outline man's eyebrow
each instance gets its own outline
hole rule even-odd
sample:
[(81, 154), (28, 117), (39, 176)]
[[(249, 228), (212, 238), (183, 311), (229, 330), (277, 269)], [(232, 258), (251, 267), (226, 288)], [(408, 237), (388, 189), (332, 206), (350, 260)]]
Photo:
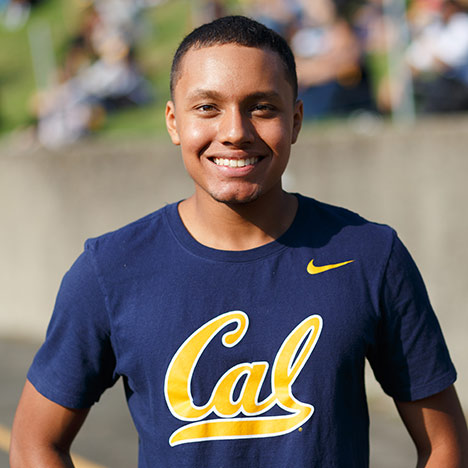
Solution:
[(278, 92), (274, 91), (268, 91), (262, 92), (264, 91), (259, 91), (247, 96), (248, 99), (257, 100), (262, 100), (276, 99), (281, 97), (281, 96)]
[[(194, 90), (187, 95), (188, 100), (195, 99), (212, 99), (216, 100), (223, 99), (222, 94), (214, 90), (209, 90), (201, 88)], [(259, 91), (245, 96), (244, 100), (249, 100), (276, 99), (280, 97), (279, 93), (275, 91)]]
[(187, 97), (189, 100), (194, 99), (219, 99), (221, 98), (221, 94), (213, 90), (208, 90), (201, 88), (194, 90), (187, 94)]

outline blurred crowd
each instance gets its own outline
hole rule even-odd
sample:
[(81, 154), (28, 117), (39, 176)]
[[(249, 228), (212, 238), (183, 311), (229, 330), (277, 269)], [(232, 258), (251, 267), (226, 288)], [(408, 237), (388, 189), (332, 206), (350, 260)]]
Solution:
[[(300, 96), (304, 103), (306, 119), (316, 119), (366, 114), (375, 116), (389, 114), (411, 101), (411, 107), (415, 113), (455, 112), (468, 110), (468, 0), (241, 0), (234, 2), (219, 0), (192, 1), (192, 24), (196, 25), (227, 14), (241, 13), (259, 20), (282, 35), (289, 43), (296, 57)], [(141, 40), (145, 10), (158, 6), (164, 0), (87, 0), (78, 31), (68, 45), (64, 60), (55, 74), (52, 85), (39, 93), (35, 102), (38, 140), (46, 146), (55, 146), (75, 141), (100, 126), (107, 113), (129, 106), (145, 105), (155, 100), (155, 92), (144, 75), (134, 53)], [(10, 27), (21, 26), (38, 0), (0, 0), (0, 6), (3, 22)]]
[(287, 39), (296, 57), (298, 79), (300, 92), (299, 97), (304, 101), (305, 118), (318, 118), (348, 114), (357, 110), (375, 111), (368, 71), (364, 58), (365, 51), (362, 42), (341, 9), (341, 5), (330, 0), (300, 1), (263, 0), (259, 1), (245, 2), (247, 10), (251, 15), (278, 32)]
[(468, 110), (468, 0), (370, 0), (364, 1), (336, 0), (257, 0), (244, 2), (246, 11), (284, 36), (289, 42), (296, 56), (299, 83), (307, 117), (314, 118), (344, 115), (361, 111), (379, 114), (389, 114), (405, 104), (404, 100), (414, 100), (412, 108), (418, 113), (452, 112)]

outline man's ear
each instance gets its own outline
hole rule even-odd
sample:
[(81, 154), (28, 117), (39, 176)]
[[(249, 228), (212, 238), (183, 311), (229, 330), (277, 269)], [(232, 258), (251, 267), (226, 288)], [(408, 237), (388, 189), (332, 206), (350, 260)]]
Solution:
[(177, 130), (177, 126), (175, 114), (175, 106), (173, 101), (168, 101), (166, 105), (165, 116), (166, 122), (166, 126), (171, 139), (174, 145), (180, 145), (180, 140), (179, 135)]
[(295, 104), (293, 120), (293, 124), (292, 139), (291, 143), (294, 144), (297, 140), (302, 125), (303, 117), (303, 103), (301, 100), (297, 100)]

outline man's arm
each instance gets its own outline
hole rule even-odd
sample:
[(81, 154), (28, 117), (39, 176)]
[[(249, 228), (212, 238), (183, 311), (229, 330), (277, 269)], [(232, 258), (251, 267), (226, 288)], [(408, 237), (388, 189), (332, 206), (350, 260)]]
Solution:
[(468, 468), (468, 430), (461, 406), (454, 387), (451, 386), (445, 390), (433, 396), (412, 402), (396, 402), (397, 409), (415, 444), (418, 454), (418, 461), (417, 468)]
[(29, 381), (26, 381), (13, 424), (10, 452), (10, 468), (72, 468), (73, 464), (69, 453), (71, 444), (87, 416), (89, 409), (69, 409), (52, 402), (40, 394)]

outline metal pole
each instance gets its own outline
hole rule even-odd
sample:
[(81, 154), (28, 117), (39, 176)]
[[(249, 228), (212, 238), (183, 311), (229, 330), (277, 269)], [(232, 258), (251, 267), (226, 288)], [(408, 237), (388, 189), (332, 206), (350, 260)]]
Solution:
[(43, 90), (48, 88), (56, 83), (55, 71), (56, 67), (50, 26), (46, 21), (41, 21), (31, 25), (28, 29), (28, 34), (36, 86), (38, 90)]
[(412, 78), (410, 70), (404, 59), (404, 55), (406, 48), (409, 44), (410, 36), (409, 28), (406, 16), (406, 7), (405, 0), (383, 0), (384, 14), (384, 20), (386, 32), (387, 44), (387, 57), (388, 71), (390, 82), (391, 104), (391, 114), (393, 123), (412, 123), (415, 119), (415, 110)]

